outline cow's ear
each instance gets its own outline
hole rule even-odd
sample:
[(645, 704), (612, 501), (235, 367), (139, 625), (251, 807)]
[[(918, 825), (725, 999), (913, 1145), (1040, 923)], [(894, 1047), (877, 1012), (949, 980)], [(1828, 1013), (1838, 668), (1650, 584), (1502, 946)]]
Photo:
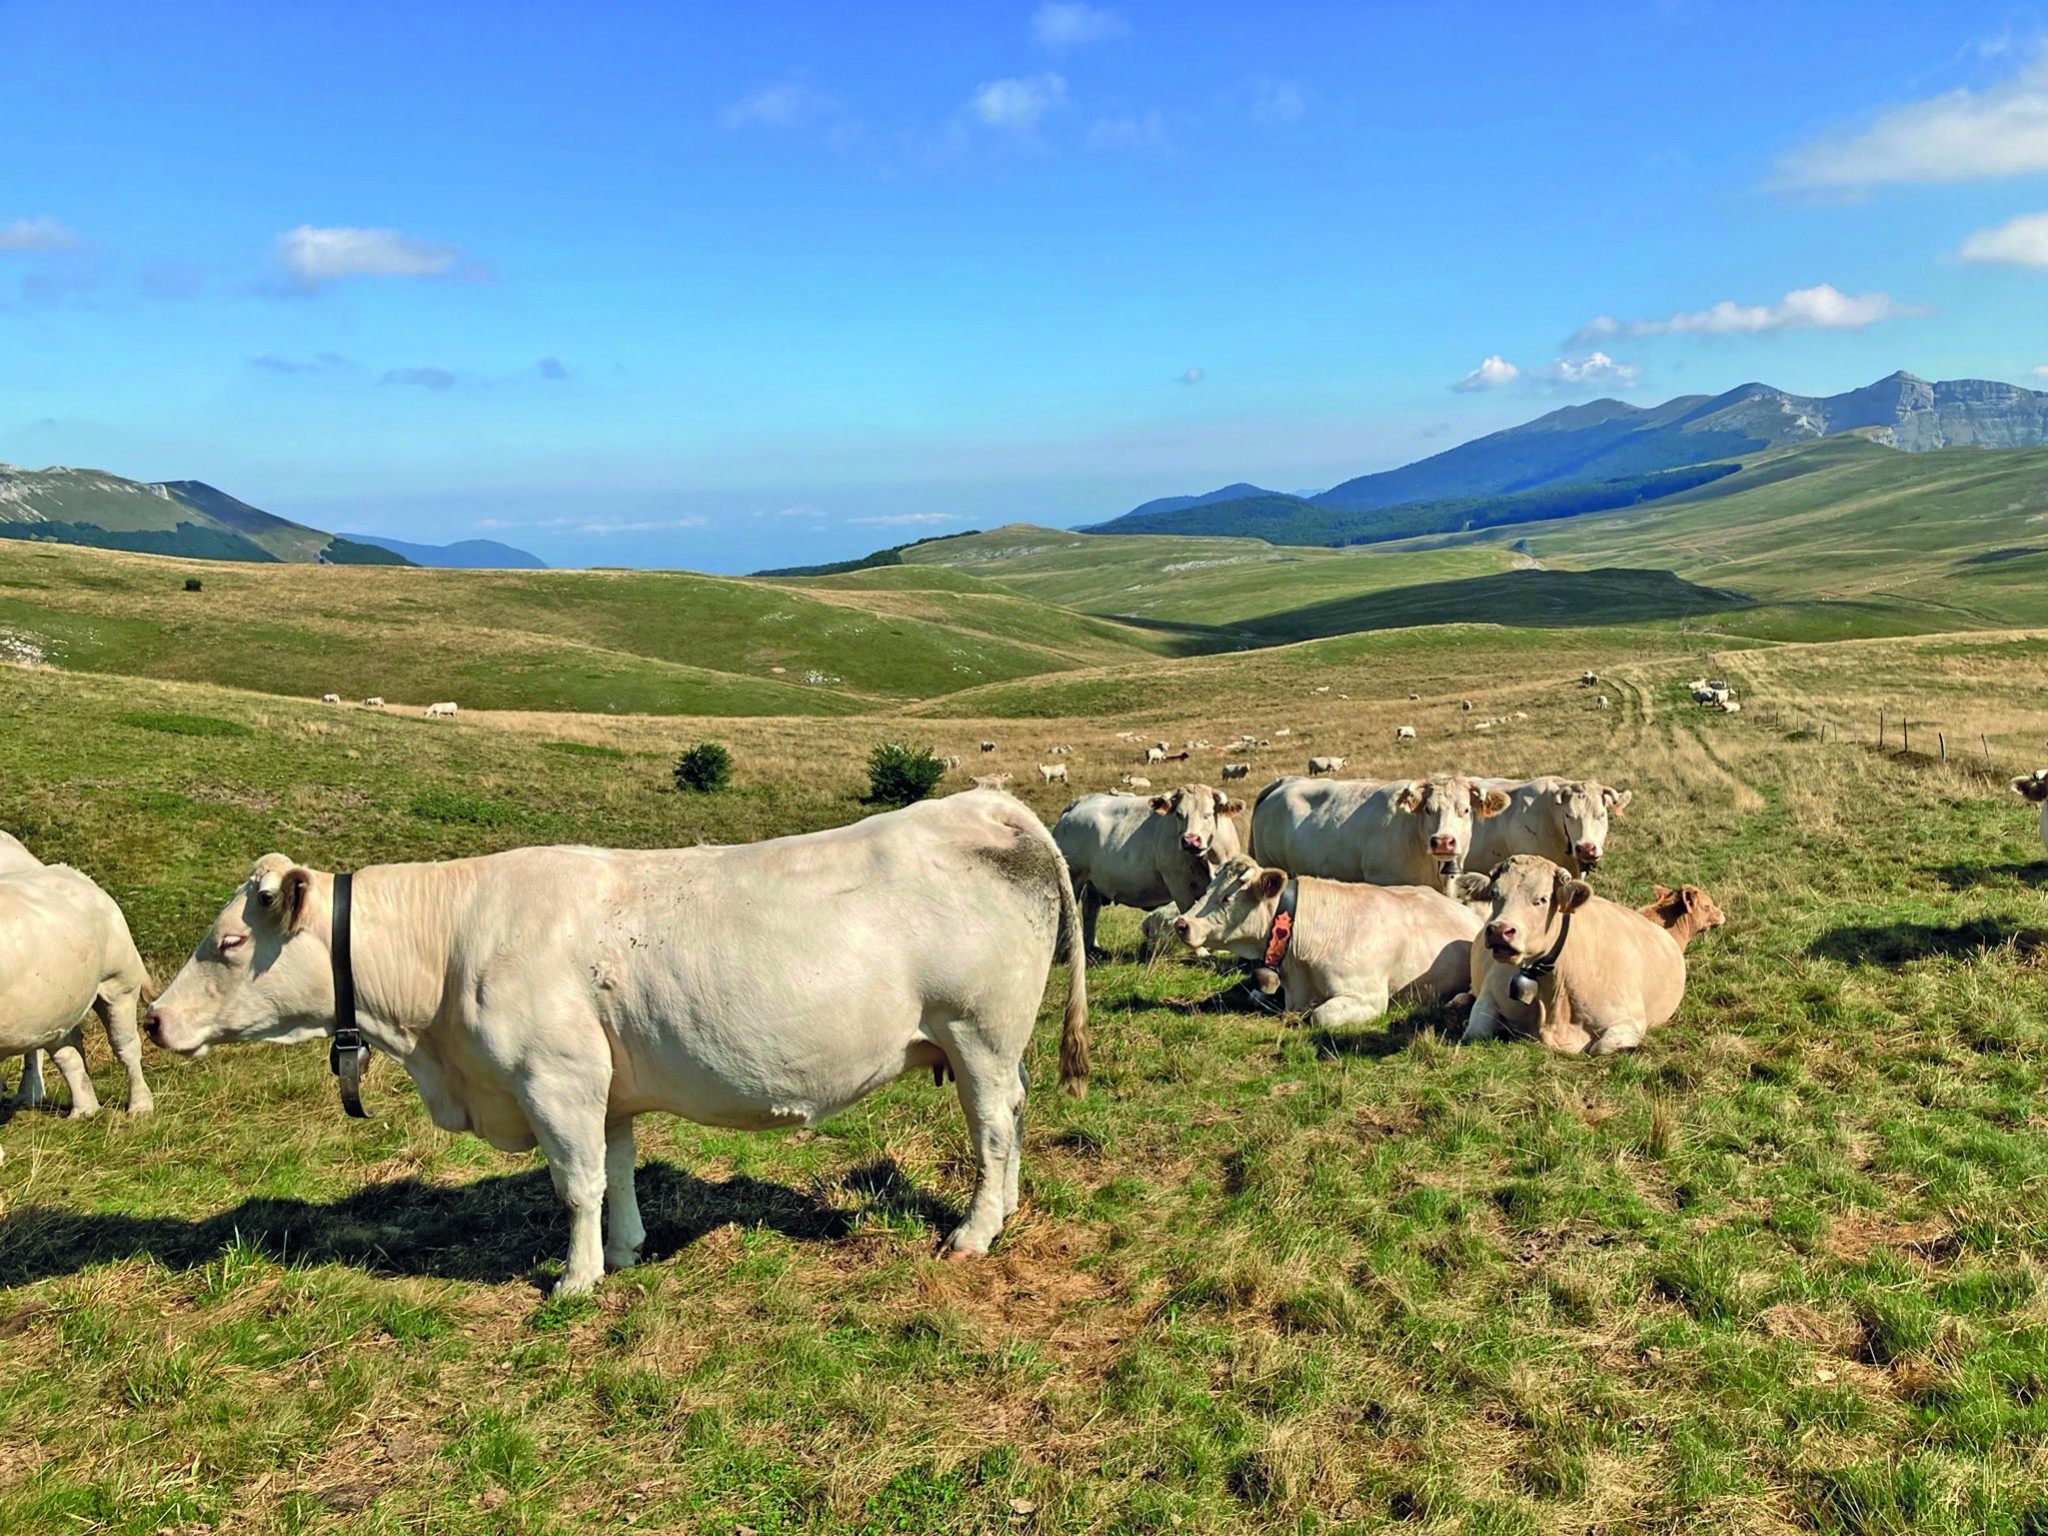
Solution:
[(1556, 896), (1556, 903), (1558, 911), (1568, 914), (1581, 908), (1594, 894), (1591, 886), (1582, 879), (1568, 879), (1559, 883)]
[(1458, 876), (1452, 888), (1455, 899), (1468, 902), (1490, 901), (1494, 895), (1493, 878), (1487, 874), (1472, 872)]
[(1219, 797), (1218, 811), (1225, 815), (1234, 815), (1243, 813), (1246, 808), (1245, 804), (1242, 800)]
[(1653, 882), (1653, 904), (1661, 906), (1667, 902), (1674, 894), (1673, 889)]
[(286, 934), (295, 933), (305, 924), (313, 878), (309, 869), (294, 865), (282, 867), (267, 860), (258, 869), (256, 893), (258, 907)]
[(1607, 803), (1612, 813), (1618, 815), (1624, 813), (1632, 802), (1632, 791), (1619, 789), (1604, 785), (1601, 791), (1602, 797)]
[(1149, 802), (1154, 815), (1166, 815), (1172, 808), (1172, 801), (1167, 795), (1154, 795)]
[(1406, 812), (1419, 811), (1423, 805), (1425, 787), (1421, 781), (1411, 781), (1398, 792), (1394, 802), (1396, 809)]
[(1474, 808), (1480, 818), (1489, 818), (1497, 815), (1506, 810), (1511, 802), (1507, 793), (1497, 788), (1482, 790), (1475, 784), (1473, 792)]
[(1289, 877), (1285, 871), (1278, 869), (1264, 869), (1259, 872), (1255, 888), (1260, 899), (1274, 899), (1281, 895)]

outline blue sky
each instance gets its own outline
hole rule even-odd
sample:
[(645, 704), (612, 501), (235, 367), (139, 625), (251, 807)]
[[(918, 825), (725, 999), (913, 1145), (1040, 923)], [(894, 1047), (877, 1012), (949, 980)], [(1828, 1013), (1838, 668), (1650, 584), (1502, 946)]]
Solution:
[(1760, 379), (1810, 393), (1850, 388), (1894, 370), (2048, 384), (2048, 15), (2035, 8), (1880, 3), (880, 5), (148, 5), (0, 0), (0, 460), (209, 481), (287, 517), (414, 539), (498, 536), (561, 563), (669, 564), (721, 571), (855, 554), (903, 539), (1020, 519), (1068, 525), (1237, 478), (1295, 490), (1390, 466), (1594, 393), (1648, 401)]

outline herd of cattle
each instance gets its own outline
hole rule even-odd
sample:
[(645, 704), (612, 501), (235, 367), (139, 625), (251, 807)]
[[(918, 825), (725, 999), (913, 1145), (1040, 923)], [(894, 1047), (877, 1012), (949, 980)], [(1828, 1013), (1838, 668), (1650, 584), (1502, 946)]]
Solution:
[[(733, 1129), (815, 1124), (912, 1070), (955, 1081), (977, 1160), (976, 1189), (948, 1252), (983, 1253), (1017, 1205), (1029, 1041), (1055, 958), (1071, 969), (1058, 1057), (1062, 1085), (1084, 1093), (1089, 1069), (1086, 964), (1105, 903), (1145, 910), (1148, 939), (1250, 964), (1249, 984), (1324, 1029), (1368, 1025), (1400, 994), (1433, 996), (1463, 1018), (1466, 1041), (1514, 1032), (1566, 1053), (1605, 1054), (1636, 1046), (1682, 1002), (1689, 942), (1724, 916), (1698, 887), (1663, 888), (1639, 911), (1596, 896), (1588, 882), (1632, 793), (1597, 781), (1547, 776), (1519, 782), (1450, 774), (1384, 782), (1335, 778), (1345, 759), (1320, 758), (1311, 776), (1275, 778), (1248, 804), (1199, 781), (1158, 794), (1093, 793), (1071, 801), (1051, 829), (1012, 794), (984, 786), (827, 831), (742, 845), (647, 851), (542, 846), (441, 863), (380, 865), (337, 876), (271, 853), (258, 860), (170, 984), (156, 998), (120, 908), (89, 879), (0, 833), (0, 1054), (26, 1057), (16, 1106), (41, 1102), (44, 1051), (66, 1080), (75, 1118), (98, 1108), (81, 1049), (85, 1020), (97, 1015), (128, 1077), (131, 1114), (152, 1109), (136, 1022), (159, 1048), (191, 1058), (227, 1042), (332, 1040), (355, 1039), (403, 1064), (435, 1124), (513, 1151), (541, 1149), (572, 1224), (562, 1292), (577, 1292), (637, 1258), (646, 1236), (634, 1195), (634, 1118), (654, 1110)], [(2038, 805), (2048, 847), (2048, 768), (2012, 782)]]

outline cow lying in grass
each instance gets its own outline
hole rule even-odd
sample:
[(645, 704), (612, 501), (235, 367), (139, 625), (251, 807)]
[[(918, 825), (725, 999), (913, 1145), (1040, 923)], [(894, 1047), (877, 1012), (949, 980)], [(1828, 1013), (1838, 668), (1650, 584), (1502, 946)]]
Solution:
[(1594, 895), (1589, 885), (1547, 859), (1525, 855), (1510, 858), (1487, 875), (1469, 874), (1457, 881), (1458, 894), (1466, 900), (1491, 903), (1484, 930), (1471, 947), (1471, 1012), (1463, 1037), (1468, 1042), (1492, 1037), (1504, 1029), (1534, 1036), (1558, 1052), (1601, 1055), (1638, 1046), (1651, 1028), (1668, 1020), (1682, 1001), (1686, 983), (1685, 949), (1696, 935), (1725, 921), (1708, 894), (1690, 885), (1675, 892), (1659, 885), (1657, 901), (1639, 913)]
[(1288, 1011), (1306, 1013), (1314, 1026), (1325, 1028), (1361, 1027), (1381, 1017), (1395, 995), (1449, 996), (1465, 985), (1479, 919), (1471, 907), (1424, 887), (1367, 885), (1290, 875), (1241, 856), (1217, 860), (1213, 880), (1199, 902), (1173, 925), (1175, 933), (1191, 950), (1228, 953), (1276, 973)]
[[(571, 1219), (570, 1253), (558, 1292), (588, 1291), (606, 1268), (633, 1265), (646, 1239), (634, 1192), (634, 1117), (653, 1110), (740, 1130), (816, 1124), (911, 1070), (952, 1073), (978, 1160), (974, 1198), (949, 1244), (961, 1254), (984, 1253), (1016, 1206), (1026, 1083), (1022, 1065), (1055, 951), (1063, 947), (1072, 975), (1060, 1050), (1061, 1081), (1079, 1093), (1087, 1076), (1085, 984), (1078, 908), (1055, 843), (1028, 807), (1004, 793), (975, 790), (824, 832), (745, 845), (667, 851), (531, 848), (444, 863), (374, 866), (353, 876), (348, 932), (358, 1019), (366, 1042), (402, 1062), (438, 1127), (475, 1132), (503, 1151), (542, 1150)], [(333, 1036), (337, 1023), (334, 877), (273, 853), (261, 859), (148, 1016), (151, 1038), (181, 1055), (236, 1041), (295, 1042)]]
[(10, 835), (0, 831), (0, 1056), (23, 1055), (24, 1065), (14, 1104), (26, 1108), (44, 1101), (41, 1052), (49, 1051), (70, 1092), (72, 1118), (90, 1118), (100, 1107), (83, 1059), (82, 1022), (89, 1012), (97, 1015), (128, 1077), (130, 1114), (151, 1112), (154, 1098), (143, 1074), (136, 1014), (149, 978), (118, 905), (89, 878), (66, 865), (45, 865)]

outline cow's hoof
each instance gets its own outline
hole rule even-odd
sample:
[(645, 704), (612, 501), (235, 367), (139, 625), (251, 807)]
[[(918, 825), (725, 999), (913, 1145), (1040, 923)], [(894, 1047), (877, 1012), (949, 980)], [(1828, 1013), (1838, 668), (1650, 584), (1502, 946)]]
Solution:
[(595, 1288), (600, 1276), (581, 1277), (565, 1273), (552, 1290), (551, 1296), (557, 1298), (567, 1298), (590, 1294)]
[(962, 1248), (949, 1247), (942, 1251), (942, 1258), (950, 1264), (970, 1263), (986, 1257), (985, 1253)]
[(75, 1106), (71, 1108), (66, 1117), (68, 1120), (75, 1121), (89, 1120), (99, 1113), (98, 1105), (82, 1107)]
[(143, 1099), (138, 1101), (131, 1102), (128, 1108), (128, 1113), (131, 1117), (151, 1115), (155, 1108), (153, 1099)]
[(619, 1271), (635, 1267), (640, 1260), (644, 1244), (637, 1244), (627, 1248), (607, 1247), (604, 1252), (604, 1262), (608, 1271)]

